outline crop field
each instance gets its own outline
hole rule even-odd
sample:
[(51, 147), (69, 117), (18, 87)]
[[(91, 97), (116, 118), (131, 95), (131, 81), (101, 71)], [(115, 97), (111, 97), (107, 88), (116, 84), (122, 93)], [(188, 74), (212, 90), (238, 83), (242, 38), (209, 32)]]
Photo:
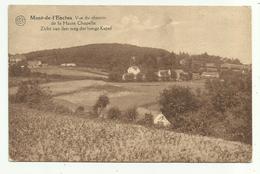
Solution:
[(251, 155), (252, 147), (245, 144), (207, 137), (197, 136), (178, 133), (161, 129), (148, 128), (138, 125), (123, 123), (119, 123), (112, 121), (89, 117), (83, 118), (76, 117), (75, 115), (62, 115), (30, 109), (22, 105), (10, 105), (9, 109), (9, 159), (15, 161), (97, 161), (136, 162), (247, 162), (251, 161)]

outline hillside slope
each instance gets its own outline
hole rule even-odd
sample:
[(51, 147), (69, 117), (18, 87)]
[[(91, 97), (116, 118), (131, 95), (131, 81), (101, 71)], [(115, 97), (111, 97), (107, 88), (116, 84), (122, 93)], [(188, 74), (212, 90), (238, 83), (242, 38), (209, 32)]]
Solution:
[(105, 43), (101, 44), (92, 44), (81, 46), (66, 48), (58, 49), (44, 50), (32, 52), (25, 54), (26, 58), (30, 60), (40, 60), (49, 64), (60, 65), (58, 64), (72, 62), (84, 66), (90, 66), (92, 67), (108, 69), (111, 64), (116, 61), (116, 62), (120, 61), (121, 63), (129, 65), (130, 58), (134, 55), (137, 59), (142, 58), (146, 55), (151, 55), (156, 57), (169, 54), (169, 52), (165, 50), (156, 48), (142, 47), (127, 44), (109, 43)]
[(219, 139), (198, 136), (194, 136), (163, 130), (148, 128), (139, 125), (116, 123), (111, 121), (60, 115), (52, 113), (45, 113), (41, 111), (30, 109), (21, 105), (14, 105), (10, 104), (9, 110), (9, 156), (11, 160), (18, 161), (98, 161), (137, 162), (250, 162), (252, 147), (241, 143), (227, 141)]

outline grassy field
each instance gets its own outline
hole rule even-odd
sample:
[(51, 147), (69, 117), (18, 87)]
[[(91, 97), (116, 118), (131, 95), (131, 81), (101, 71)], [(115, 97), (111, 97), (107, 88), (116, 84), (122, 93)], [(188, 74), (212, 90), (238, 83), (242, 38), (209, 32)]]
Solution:
[[(67, 81), (46, 83), (41, 85), (44, 88), (50, 90), (56, 101), (67, 101), (74, 104), (76, 106), (83, 106), (88, 108), (92, 107), (95, 103), (98, 97), (102, 94), (106, 94), (110, 98), (110, 102), (112, 106), (118, 106), (122, 111), (130, 107), (139, 106), (145, 107), (154, 110), (158, 110), (159, 108), (157, 101), (161, 91), (173, 85), (187, 86), (195, 90), (198, 88), (204, 89), (204, 81), (198, 81), (176, 82), (145, 82), (119, 83), (107, 82), (100, 80), (74, 80), (72, 81)], [(9, 88), (9, 94), (13, 94), (17, 91), (17, 87)]]
[[(150, 109), (155, 110), (159, 110), (159, 107), (157, 103), (160, 92), (164, 89), (170, 86), (175, 85), (185, 86), (195, 89), (199, 88), (204, 89), (204, 81), (171, 82), (137, 82), (119, 83), (107, 82), (103, 80), (92, 80), (88, 79), (80, 80), (76, 80), (77, 77), (100, 78), (106, 79), (108, 74), (100, 70), (81, 67), (69, 67), (49, 66), (36, 69), (33, 71), (44, 73), (51, 75), (59, 75), (72, 77), (75, 76), (75, 79), (71, 80), (57, 81), (41, 84), (41, 86), (50, 90), (56, 102), (62, 104), (67, 103), (71, 104), (76, 107), (81, 106), (88, 108), (92, 107), (95, 103), (98, 97), (102, 94), (106, 94), (110, 98), (110, 102), (112, 106), (116, 106), (123, 110), (132, 107), (137, 106), (141, 106)], [(9, 94), (15, 94), (17, 90), (17, 87), (9, 87)]]
[(115, 83), (100, 81), (95, 81), (83, 80), (74, 82), (69, 85), (68, 86), (69, 82), (58, 83), (48, 84), (44, 87), (49, 87), (54, 94), (56, 99), (66, 100), (75, 104), (90, 107), (94, 105), (98, 97), (102, 94), (106, 94), (110, 99), (111, 105), (119, 107), (122, 110), (135, 106), (140, 106), (155, 110), (158, 110), (159, 108), (157, 101), (161, 91), (173, 85), (177, 85), (186, 86), (194, 89), (200, 88), (204, 88), (204, 81), (184, 82), (155, 82), (133, 83)]
[(10, 160), (17, 161), (99, 161), (138, 162), (250, 162), (252, 147), (241, 143), (206, 137), (189, 135), (160, 129), (148, 128), (138, 125), (117, 123), (107, 120), (101, 120), (97, 118), (81, 118), (69, 115), (62, 115), (30, 109), (22, 105), (10, 105), (9, 109), (9, 154)]
[(47, 74), (52, 74), (66, 76), (73, 76), (78, 77), (76, 76), (85, 77), (100, 78), (107, 79), (107, 73), (102, 72), (97, 70), (91, 70), (87, 68), (75, 67), (67, 67), (53, 66), (49, 66), (47, 67), (43, 67), (35, 69), (32, 69), (33, 72), (39, 72)]

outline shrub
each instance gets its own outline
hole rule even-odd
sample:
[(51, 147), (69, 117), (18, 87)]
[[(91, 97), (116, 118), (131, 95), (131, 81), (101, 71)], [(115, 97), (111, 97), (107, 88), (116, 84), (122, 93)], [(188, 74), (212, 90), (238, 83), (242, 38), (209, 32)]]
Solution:
[(169, 89), (165, 89), (161, 94), (159, 99), (159, 103), (161, 107), (161, 111), (166, 117), (170, 122), (173, 119), (179, 119), (177, 118), (181, 116), (180, 115), (188, 112), (197, 110), (199, 107), (199, 101), (189, 88), (186, 87), (174, 86)]
[(177, 77), (177, 73), (173, 70), (171, 70), (171, 79), (175, 81), (176, 81)]
[(143, 119), (139, 121), (139, 124), (149, 125), (153, 125), (153, 115), (151, 114), (146, 113), (144, 118)]
[(137, 111), (136, 107), (131, 107), (133, 108), (129, 108), (125, 111), (124, 116), (125, 120), (128, 121), (132, 122), (136, 120), (137, 116)]
[(9, 68), (9, 76), (29, 76), (31, 72), (29, 68), (25, 65), (21, 64), (13, 64), (15, 65), (10, 65)]
[(108, 96), (104, 95), (100, 95), (98, 99), (93, 107), (94, 113), (98, 115), (100, 115), (102, 111), (110, 102)]
[(136, 80), (140, 82), (145, 80), (145, 74), (141, 73), (139, 73), (138, 75), (137, 73)]
[(115, 107), (113, 107), (109, 109), (108, 112), (108, 118), (111, 119), (119, 119), (121, 115), (121, 110), (120, 112), (119, 108)]
[(184, 81), (187, 81), (192, 79), (192, 73), (188, 72), (190, 73), (180, 73), (180, 79)]
[(153, 81), (158, 81), (158, 76), (156, 75), (154, 70), (148, 70), (145, 75), (146, 75), (146, 80), (150, 82)]
[(196, 90), (196, 94), (199, 98), (200, 97), (202, 96), (202, 92), (201, 88), (196, 88), (195, 92)]
[(110, 72), (109, 75), (108, 80), (113, 82), (117, 82), (121, 81), (122, 77), (122, 73), (115, 71), (117, 72), (114, 71), (112, 72)]
[(222, 121), (223, 117), (220, 113), (215, 111), (210, 103), (204, 103), (202, 108), (201, 106), (197, 111), (195, 111), (187, 112), (179, 116), (177, 121), (174, 124), (174, 128), (181, 132), (189, 133), (194, 134), (199, 134), (205, 136), (213, 136), (218, 137), (214, 131), (213, 128), (218, 122)]
[(77, 107), (77, 109), (75, 111), (75, 112), (80, 114), (84, 112), (84, 107), (82, 106), (81, 106)]
[(45, 90), (41, 87), (39, 85), (38, 81), (30, 80), (28, 81), (24, 81), (19, 84), (17, 92), (15, 96), (15, 102), (22, 103), (26, 103), (30, 105), (30, 106), (35, 105), (42, 104), (45, 102), (49, 102), (51, 98), (50, 93), (46, 90)]
[(125, 81), (134, 81), (135, 79), (135, 75), (131, 73), (127, 73), (126, 75), (125, 73)]
[[(252, 101), (251, 96), (252, 92), (251, 87), (252, 82), (251, 79), (251, 74), (244, 75), (235, 73), (236, 74), (230, 75), (230, 74), (226, 76), (223, 80), (216, 79), (214, 80), (207, 80), (205, 86), (207, 90), (208, 96), (210, 97), (210, 101), (214, 106), (216, 110), (223, 113), (230, 108), (240, 106), (241, 104), (245, 104), (247, 106), (248, 110), (251, 110), (251, 105)], [(248, 100), (244, 100), (247, 99), (248, 97)]]
[(51, 103), (50, 103), (46, 105), (45, 106), (44, 108), (42, 107), (39, 109), (46, 109), (44, 110), (55, 112), (53, 113), (64, 114), (73, 114), (73, 111), (72, 111), (68, 108), (64, 106)]
[(170, 80), (170, 76), (163, 76), (165, 77), (161, 77), (160, 80), (163, 81), (169, 81)]

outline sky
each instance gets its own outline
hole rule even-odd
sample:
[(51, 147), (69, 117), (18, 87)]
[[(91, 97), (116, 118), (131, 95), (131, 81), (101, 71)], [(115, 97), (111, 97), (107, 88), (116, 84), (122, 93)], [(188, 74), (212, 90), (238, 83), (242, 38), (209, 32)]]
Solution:
[[(57, 48), (62, 48), (97, 43), (125, 43), (140, 46), (161, 48), (178, 53), (182, 51), (192, 54), (200, 54), (206, 52), (211, 55), (214, 55), (231, 58), (237, 58), (243, 63), (251, 63), (251, 11), (250, 7), (240, 6), (233, 7), (229, 6), (139, 6), (9, 6), (9, 53), (13, 54), (24, 53), (32, 51)], [(30, 20), (30, 15), (43, 16), (50, 16), (54, 15), (69, 16), (73, 17), (77, 15), (84, 16), (102, 16), (107, 19), (96, 21), (99, 25), (112, 26), (112, 30), (108, 31), (83, 31), (79, 32), (71, 31), (50, 31), (46, 32), (40, 31), (40, 27), (49, 25), (50, 21), (38, 21)], [(15, 18), (22, 14), (26, 19), (25, 26), (20, 26), (16, 25)]]

